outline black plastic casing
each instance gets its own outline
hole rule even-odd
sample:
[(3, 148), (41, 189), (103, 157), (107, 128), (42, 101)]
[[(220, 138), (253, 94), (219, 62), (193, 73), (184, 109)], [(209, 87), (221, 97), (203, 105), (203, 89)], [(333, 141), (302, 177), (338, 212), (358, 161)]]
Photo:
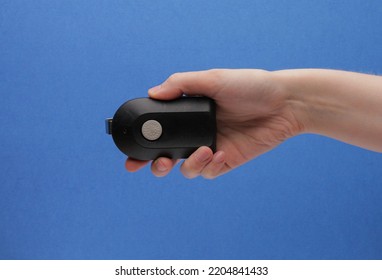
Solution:
[[(192, 154), (195, 150), (201, 146), (209, 146), (215, 153), (216, 137), (216, 119), (215, 104), (213, 100), (205, 97), (183, 97), (178, 99), (169, 101), (161, 101), (148, 98), (139, 98), (128, 101), (121, 106), (116, 112), (112, 120), (111, 134), (116, 145), (123, 153), (132, 158), (143, 160), (153, 160), (159, 157), (166, 157), (175, 159), (186, 158)], [(142, 125), (149, 120), (154, 120), (160, 122), (162, 129), (162, 135), (156, 140), (147, 140), (142, 134)]]

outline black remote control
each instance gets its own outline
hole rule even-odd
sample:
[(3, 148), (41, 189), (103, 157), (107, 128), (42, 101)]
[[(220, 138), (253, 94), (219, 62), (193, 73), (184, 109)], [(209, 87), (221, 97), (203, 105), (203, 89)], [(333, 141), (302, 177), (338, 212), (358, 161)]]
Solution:
[(140, 98), (131, 100), (124, 103), (116, 112), (113, 118), (106, 120), (106, 129), (108, 134), (111, 134), (116, 145), (123, 153), (132, 158), (143, 160), (153, 160), (159, 157), (166, 157), (174, 159), (185, 158), (189, 157), (199, 146), (209, 146), (215, 153), (216, 137), (216, 121), (215, 104), (212, 99), (204, 97), (181, 97), (181, 98), (169, 101), (161, 101), (148, 98)]

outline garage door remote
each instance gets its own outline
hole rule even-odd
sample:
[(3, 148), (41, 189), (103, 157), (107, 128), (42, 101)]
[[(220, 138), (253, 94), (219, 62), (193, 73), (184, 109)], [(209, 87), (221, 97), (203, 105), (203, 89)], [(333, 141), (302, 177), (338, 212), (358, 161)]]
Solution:
[(166, 157), (175, 159), (186, 158), (190, 155), (200, 146), (209, 146), (215, 153), (216, 137), (216, 121), (215, 104), (212, 99), (204, 97), (181, 97), (181, 98), (169, 101), (161, 101), (148, 98), (140, 98), (131, 100), (124, 103), (116, 112), (113, 118), (106, 120), (106, 129), (108, 134), (111, 134), (116, 145), (123, 153), (132, 158), (143, 160), (153, 160), (159, 157)]

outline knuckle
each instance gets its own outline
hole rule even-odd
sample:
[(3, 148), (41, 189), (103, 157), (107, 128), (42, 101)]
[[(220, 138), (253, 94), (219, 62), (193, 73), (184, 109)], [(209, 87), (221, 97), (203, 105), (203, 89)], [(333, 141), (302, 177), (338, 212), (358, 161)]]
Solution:
[(180, 169), (181, 173), (187, 178), (190, 179), (194, 178), (198, 176), (198, 173), (196, 169), (191, 166), (185, 161), (181, 166)]
[(186, 179), (193, 179), (197, 177), (196, 175), (194, 176), (183, 174)]
[(209, 78), (214, 79), (220, 78), (222, 73), (225, 70), (215, 68), (214, 69), (210, 69), (205, 72), (209, 75)]
[(203, 170), (202, 174), (201, 174), (203, 178), (208, 179), (214, 179), (216, 176), (216, 172), (212, 171), (214, 170), (209, 170), (206, 168), (207, 169)]
[(165, 82), (166, 83), (174, 83), (178, 80), (179, 80), (180, 73), (175, 73), (171, 74)]
[(225, 70), (221, 69), (211, 69), (206, 71), (206, 78), (208, 82), (208, 90), (211, 92), (218, 90), (220, 88), (221, 84), (224, 79), (224, 74)]
[(185, 161), (184, 168), (184, 169), (189, 171), (190, 172), (194, 173), (199, 171), (200, 169), (197, 163), (193, 160), (188, 160), (190, 161)]
[(206, 179), (211, 180), (215, 178), (216, 178), (216, 176), (212, 174), (206, 173), (207, 174), (202, 174), (202, 177)]
[(181, 172), (185, 178), (190, 179), (192, 179), (198, 176), (198, 174), (196, 173), (190, 172), (186, 170), (181, 168)]
[(213, 168), (208, 168), (204, 169), (202, 173), (202, 177), (206, 179), (213, 179), (217, 177), (219, 173), (219, 169), (218, 171), (217, 169), (212, 167)]

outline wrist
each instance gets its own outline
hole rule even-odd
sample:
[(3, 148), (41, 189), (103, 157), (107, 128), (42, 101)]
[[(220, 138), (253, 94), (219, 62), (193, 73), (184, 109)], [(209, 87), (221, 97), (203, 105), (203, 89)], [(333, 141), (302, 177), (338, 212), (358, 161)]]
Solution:
[(287, 70), (275, 71), (274, 74), (284, 93), (286, 106), (291, 110), (301, 128), (301, 133), (308, 133), (325, 134), (327, 129), (333, 121), (340, 119), (348, 109), (346, 105), (338, 94), (336, 89), (340, 86), (337, 82), (338, 78), (343, 72), (334, 70), (314, 69), (297, 69), (293, 70)]
[(273, 78), (283, 98), (286, 109), (289, 113), (294, 119), (297, 134), (308, 133), (315, 129), (312, 128), (313, 125), (311, 116), (311, 112), (310, 103), (305, 93), (307, 92), (306, 80), (308, 79), (302, 70), (280, 70), (272, 72)]
[(296, 121), (301, 126), (301, 133), (313, 133), (326, 136), (358, 146), (377, 151), (381, 151), (382, 129), (380, 123), (381, 117), (382, 93), (382, 78), (378, 76), (336, 70), (314, 69), (304, 69), (302, 70), (285, 70), (273, 72), (274, 77), (285, 96), (285, 104), (295, 117)]

